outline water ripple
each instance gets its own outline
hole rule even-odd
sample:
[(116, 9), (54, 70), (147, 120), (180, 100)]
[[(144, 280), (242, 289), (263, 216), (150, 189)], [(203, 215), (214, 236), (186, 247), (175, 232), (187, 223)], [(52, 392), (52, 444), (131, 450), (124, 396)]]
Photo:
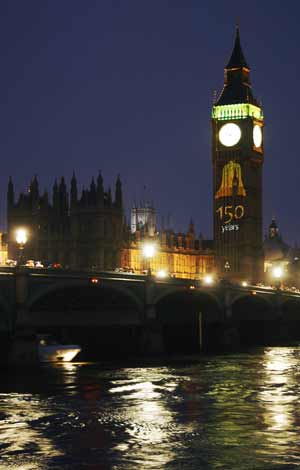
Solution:
[(300, 440), (298, 403), (300, 399), (300, 348), (266, 348), (246, 353), (202, 358), (196, 363), (158, 367), (119, 368), (94, 364), (69, 364), (18, 373), (7, 373), (0, 387), (0, 470), (125, 470), (195, 470), (202, 469), (261, 470), (292, 469), (300, 467)]

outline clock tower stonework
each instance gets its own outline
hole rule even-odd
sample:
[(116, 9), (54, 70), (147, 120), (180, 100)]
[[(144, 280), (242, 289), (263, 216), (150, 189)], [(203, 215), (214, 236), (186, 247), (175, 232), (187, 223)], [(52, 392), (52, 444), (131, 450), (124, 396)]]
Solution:
[(258, 281), (263, 277), (262, 226), (262, 188), (263, 146), (263, 129), (264, 121), (262, 107), (255, 98), (252, 91), (249, 74), (250, 69), (246, 61), (241, 47), (239, 30), (237, 27), (235, 42), (232, 54), (228, 63), (225, 68), (225, 77), (223, 89), (213, 106), (212, 115), (212, 144), (213, 178), (214, 238), (217, 261), (218, 274), (222, 277), (239, 280)]

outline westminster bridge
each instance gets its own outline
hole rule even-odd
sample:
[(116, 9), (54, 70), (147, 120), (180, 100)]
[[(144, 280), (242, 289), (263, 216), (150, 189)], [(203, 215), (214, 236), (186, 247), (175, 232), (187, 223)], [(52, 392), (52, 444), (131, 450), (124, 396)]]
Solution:
[(36, 333), (51, 333), (86, 345), (91, 344), (105, 351), (116, 351), (133, 352), (139, 349), (143, 352), (180, 351), (190, 352), (215, 346), (229, 346), (237, 342), (243, 345), (258, 344), (279, 344), (288, 340), (300, 341), (300, 292), (261, 286), (244, 286), (223, 281), (207, 285), (202, 281), (170, 278), (159, 280), (151, 276), (109, 272), (78, 272), (60, 269), (37, 269), (19, 267), (15, 268), (0, 268), (0, 331), (2, 336), (17, 337), (28, 331)]

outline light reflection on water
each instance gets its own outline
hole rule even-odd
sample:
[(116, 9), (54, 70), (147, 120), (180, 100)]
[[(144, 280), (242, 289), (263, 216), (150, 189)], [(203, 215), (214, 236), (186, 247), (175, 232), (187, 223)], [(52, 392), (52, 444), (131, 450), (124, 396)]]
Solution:
[(300, 467), (300, 436), (298, 403), (300, 399), (300, 348), (265, 348), (241, 354), (203, 357), (196, 362), (172, 364), (168, 366), (119, 368), (98, 364), (62, 364), (30, 370), (3, 372), (0, 388), (0, 470), (46, 470), (50, 469), (77, 470), (118, 470), (155, 469), (159, 470), (238, 469), (291, 469)]
[[(38, 420), (47, 418), (51, 413), (40, 401), (38, 396), (34, 396), (30, 394), (24, 394), (13, 393), (9, 394), (0, 394), (1, 410), (0, 432), (1, 442), (0, 447), (3, 461), (7, 456), (7, 463), (0, 468), (8, 468), (8, 463), (10, 469), (17, 468), (22, 464), (22, 469), (26, 470), (27, 468), (31, 470), (38, 469), (39, 465), (35, 464), (33, 456), (51, 455), (55, 457), (61, 455), (61, 451), (58, 450), (52, 440), (43, 434), (42, 430), (36, 429), (34, 425)], [(23, 463), (22, 455), (24, 450), (31, 455), (30, 464)]]

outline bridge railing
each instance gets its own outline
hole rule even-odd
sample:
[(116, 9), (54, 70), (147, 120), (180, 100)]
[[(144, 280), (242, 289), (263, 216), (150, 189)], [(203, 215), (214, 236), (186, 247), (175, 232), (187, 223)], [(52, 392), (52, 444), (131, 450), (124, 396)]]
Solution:
[(46, 278), (69, 279), (84, 279), (97, 282), (103, 280), (107, 280), (124, 282), (132, 282), (141, 283), (152, 282), (156, 284), (161, 284), (173, 286), (178, 286), (186, 287), (192, 290), (197, 289), (214, 290), (218, 289), (229, 290), (236, 290), (245, 292), (271, 294), (278, 294), (291, 297), (300, 298), (300, 290), (284, 287), (280, 288), (261, 284), (244, 286), (240, 283), (225, 280), (215, 279), (213, 283), (209, 285), (205, 283), (205, 280), (170, 277), (159, 279), (157, 277), (132, 273), (111, 271), (80, 270), (76, 270), (57, 268), (33, 268), (22, 266), (12, 267), (0, 266), (0, 277), (11, 276), (17, 273), (27, 274), (31, 278), (39, 277)]

